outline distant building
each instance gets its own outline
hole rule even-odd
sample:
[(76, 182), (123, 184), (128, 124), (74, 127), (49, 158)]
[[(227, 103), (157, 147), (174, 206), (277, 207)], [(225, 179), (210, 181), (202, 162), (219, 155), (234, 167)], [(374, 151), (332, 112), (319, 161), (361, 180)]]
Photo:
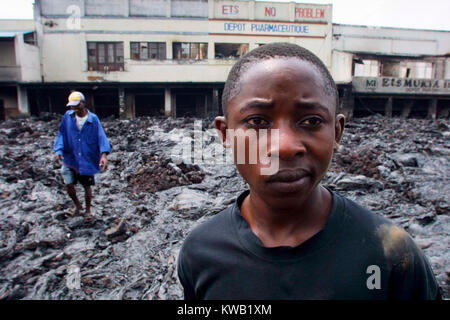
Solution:
[(330, 5), (316, 5), (246, 1), (194, 0), (39, 0), (35, 5), (36, 28), (41, 49), (42, 82), (28, 87), (29, 113), (36, 114), (42, 111), (64, 112), (65, 100), (69, 92), (74, 89), (83, 91), (92, 109), (101, 117), (110, 115), (131, 117), (147, 115), (186, 116), (213, 116), (221, 113), (221, 95), (228, 72), (238, 57), (262, 44), (273, 42), (286, 41), (300, 44), (313, 51), (331, 68), (332, 25)]
[(348, 113), (357, 116), (362, 116), (374, 113), (381, 113), (387, 116), (420, 117), (448, 117), (450, 102), (450, 32), (377, 27), (342, 25), (334, 24), (333, 29), (333, 71), (335, 78), (344, 79), (352, 84), (351, 91), (346, 92), (343, 102)]
[(85, 93), (89, 107), (101, 117), (172, 116), (188, 116), (211, 117), (221, 113), (221, 95), (228, 72), (239, 57), (262, 44), (274, 42), (289, 42), (298, 44), (317, 54), (329, 69), (338, 85), (341, 98), (341, 108), (349, 115), (359, 116), (374, 112), (388, 115), (419, 116), (448, 116), (449, 87), (448, 82), (450, 70), (449, 61), (450, 32), (365, 27), (332, 24), (332, 5), (246, 1), (194, 0), (35, 0), (35, 21), (16, 21), (0, 20), (0, 79), (0, 103), (7, 118), (20, 112), (37, 115), (42, 111), (64, 113), (67, 96), (71, 90), (79, 90)]
[(41, 82), (41, 70), (39, 54), (35, 29), (35, 24), (33, 20), (0, 20), (0, 119), (3, 119), (16, 116), (20, 113), (29, 113), (28, 104), (27, 91), (24, 85), (28, 83), (37, 83)]

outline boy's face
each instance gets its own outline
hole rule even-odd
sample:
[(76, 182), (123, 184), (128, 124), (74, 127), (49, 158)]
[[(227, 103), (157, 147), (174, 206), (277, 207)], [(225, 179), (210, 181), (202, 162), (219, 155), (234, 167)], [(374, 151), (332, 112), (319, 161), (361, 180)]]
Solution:
[[(262, 164), (259, 158), (256, 164), (248, 164), (248, 158), (244, 164), (236, 164), (238, 170), (250, 187), (251, 191), (275, 207), (290, 207), (306, 200), (324, 176), (330, 164), (334, 150), (338, 147), (345, 121), (344, 115), (336, 115), (336, 98), (325, 92), (322, 77), (311, 63), (294, 58), (278, 58), (260, 61), (251, 66), (241, 77), (240, 90), (227, 104), (227, 118), (217, 117), (215, 122), (216, 128), (220, 130), (224, 138), (224, 146), (228, 146), (232, 143), (227, 142), (226, 129), (240, 129), (244, 132), (251, 130), (268, 129), (267, 136), (271, 136), (273, 129), (278, 129), (279, 139), (278, 147), (267, 139), (267, 156), (278, 159), (279, 171), (272, 175), (261, 175), (261, 169), (268, 166)], [(245, 147), (247, 156), (249, 146), (246, 142)], [(257, 134), (258, 141), (265, 134)], [(235, 136), (233, 143), (237, 141)]]

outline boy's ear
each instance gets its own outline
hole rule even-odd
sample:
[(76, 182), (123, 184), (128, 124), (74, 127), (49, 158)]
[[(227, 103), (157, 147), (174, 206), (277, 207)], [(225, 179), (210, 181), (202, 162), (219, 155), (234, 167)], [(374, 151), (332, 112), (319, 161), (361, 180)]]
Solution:
[(215, 118), (214, 123), (222, 142), (223, 147), (225, 148), (229, 148), (231, 145), (227, 138), (226, 132), (228, 127), (227, 123), (226, 118), (222, 116), (219, 116)]
[(336, 115), (335, 124), (335, 132), (334, 151), (335, 152), (339, 149), (340, 145), (340, 143), (343, 133), (345, 125), (345, 120), (346, 122), (345, 116), (342, 114), (338, 114)]

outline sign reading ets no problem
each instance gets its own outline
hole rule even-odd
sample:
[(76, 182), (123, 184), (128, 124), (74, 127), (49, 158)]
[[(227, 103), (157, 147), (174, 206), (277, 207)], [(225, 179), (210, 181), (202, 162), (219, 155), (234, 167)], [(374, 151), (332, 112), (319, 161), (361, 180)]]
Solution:
[(244, 2), (236, 1), (232, 2), (222, 1), (215, 3), (215, 7), (214, 18), (210, 20), (210, 33), (221, 34), (249, 34), (253, 35), (315, 37), (321, 38), (325, 37), (331, 15), (330, 14), (331, 6), (287, 3), (274, 3)]

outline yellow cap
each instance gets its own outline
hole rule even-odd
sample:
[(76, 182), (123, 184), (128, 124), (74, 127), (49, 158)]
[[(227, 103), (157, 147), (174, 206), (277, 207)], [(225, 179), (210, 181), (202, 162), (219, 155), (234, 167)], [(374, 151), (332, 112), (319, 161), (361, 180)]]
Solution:
[(73, 106), (77, 106), (81, 101), (85, 101), (85, 99), (84, 95), (80, 92), (75, 91), (70, 94), (68, 98), (68, 103), (67, 105), (68, 107)]

